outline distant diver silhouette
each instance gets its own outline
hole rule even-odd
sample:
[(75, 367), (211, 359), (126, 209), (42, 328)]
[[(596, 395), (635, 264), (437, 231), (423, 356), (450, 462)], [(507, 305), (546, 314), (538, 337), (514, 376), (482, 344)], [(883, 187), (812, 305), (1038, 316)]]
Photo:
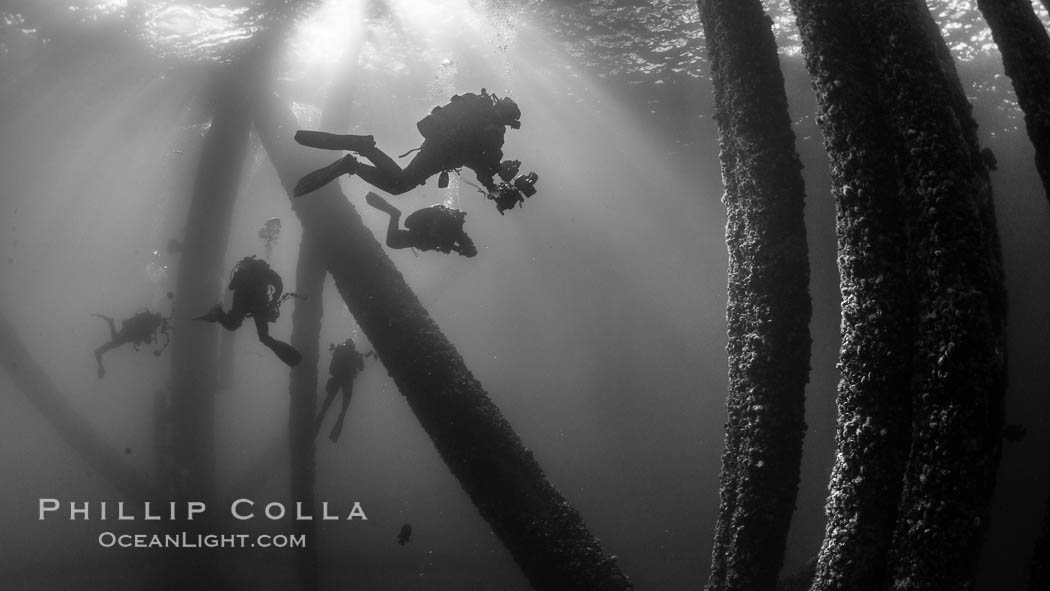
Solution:
[(233, 291), (232, 309), (228, 312), (224, 312), (221, 303), (216, 305), (206, 314), (194, 319), (209, 322), (217, 322), (227, 330), (233, 331), (240, 327), (245, 318), (250, 317), (254, 320), (260, 342), (273, 351), (281, 361), (290, 366), (296, 366), (303, 357), (294, 347), (276, 339), (269, 335), (268, 325), (278, 319), (280, 305), (289, 297), (297, 297), (294, 293), (283, 294), (283, 282), (279, 274), (264, 261), (253, 256), (242, 258), (235, 266), (227, 289)]
[(372, 351), (364, 355), (357, 351), (352, 338), (348, 338), (342, 344), (329, 346), (332, 356), (329, 367), (330, 376), (326, 385), (327, 396), (315, 421), (315, 437), (319, 434), (324, 418), (337, 393), (342, 389), (343, 395), (341, 408), (335, 423), (329, 435), (329, 439), (333, 442), (337, 442), (341, 434), (347, 411), (352, 397), (355, 378), (364, 368), (364, 358), (373, 355)]
[(397, 539), (398, 544), (403, 546), (410, 542), (412, 533), (412, 528), (411, 524), (406, 522), (402, 526), (398, 534)]
[(453, 251), (467, 258), (476, 256), (478, 251), (473, 242), (463, 229), (466, 213), (438, 204), (420, 209), (408, 215), (405, 219), (406, 229), (400, 229), (401, 211), (389, 203), (376, 193), (370, 192), (366, 195), (366, 203), (390, 215), (386, 238), (386, 245), (393, 249), (415, 248), (422, 251), (436, 250), (447, 254)]
[[(117, 330), (114, 318), (100, 314), (90, 314), (106, 321), (110, 331), (110, 341), (97, 348), (94, 353), (97, 363), (97, 374), (99, 379), (103, 378), (106, 372), (102, 359), (103, 355), (111, 350), (130, 343), (137, 352), (142, 345), (156, 343), (160, 335), (164, 336), (165, 342), (160, 348), (154, 351), (154, 356), (159, 356), (170, 343), (170, 336), (168, 332), (171, 328), (170, 319), (152, 312), (147, 309), (132, 316), (122, 321), (121, 328)], [(174, 299), (170, 291), (167, 295), (169, 300)]]
[(403, 169), (389, 156), (377, 148), (373, 135), (340, 135), (316, 131), (299, 130), (295, 135), (295, 140), (305, 146), (323, 149), (353, 151), (370, 161), (373, 165), (363, 164), (350, 154), (303, 177), (294, 188), (294, 196), (306, 195), (345, 174), (356, 174), (373, 186), (394, 195), (399, 195), (425, 183), (433, 175), (440, 174), (438, 185), (441, 189), (448, 185), (448, 173), (464, 167), (471, 169), (491, 199), (498, 201), (502, 191), (509, 195), (512, 189), (525, 190), (528, 197), (535, 192), (534, 185), (538, 178), (533, 172), (513, 181), (496, 184), (494, 177), (499, 174), (504, 181), (509, 181), (514, 177), (505, 177), (508, 163), (521, 163), (517, 161), (501, 161), (506, 127), (519, 128), (521, 111), (513, 100), (489, 94), (483, 88), (480, 94), (469, 93), (454, 96), (447, 105), (435, 107), (429, 115), (416, 124), (424, 140), (413, 160)]

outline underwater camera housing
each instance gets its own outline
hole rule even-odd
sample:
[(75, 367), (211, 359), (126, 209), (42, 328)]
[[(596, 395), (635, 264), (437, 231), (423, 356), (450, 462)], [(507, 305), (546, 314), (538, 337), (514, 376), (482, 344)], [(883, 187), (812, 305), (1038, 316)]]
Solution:
[(503, 182), (498, 185), (495, 193), (489, 195), (489, 198), (496, 201), (497, 207), (501, 215), (508, 209), (512, 209), (519, 203), (523, 203), (526, 197), (530, 197), (536, 193), (535, 185), (538, 180), (538, 174), (531, 172), (525, 175), (519, 176), (511, 182)]
[(518, 177), (514, 179), (513, 184), (515, 188), (527, 197), (533, 196), (536, 192), (535, 184), (538, 180), (538, 176), (534, 171)]
[(491, 194), (490, 197), (498, 202), (509, 201), (520, 201), (522, 198), (518, 189), (508, 183), (504, 182), (497, 185), (495, 193)]

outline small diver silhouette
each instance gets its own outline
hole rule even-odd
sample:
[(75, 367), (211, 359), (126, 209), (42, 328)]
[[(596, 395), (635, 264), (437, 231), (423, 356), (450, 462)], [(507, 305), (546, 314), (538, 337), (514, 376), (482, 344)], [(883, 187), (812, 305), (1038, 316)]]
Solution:
[(283, 282), (279, 274), (264, 261), (253, 256), (242, 258), (235, 266), (227, 289), (234, 291), (232, 307), (229, 312), (223, 311), (221, 303), (216, 305), (206, 314), (194, 319), (207, 322), (219, 322), (226, 330), (233, 331), (240, 327), (245, 318), (250, 317), (254, 319), (260, 342), (272, 350), (280, 360), (290, 366), (296, 366), (303, 357), (294, 347), (270, 336), (268, 325), (278, 319), (280, 305), (289, 297), (300, 297), (295, 293), (283, 293)]
[[(434, 108), (416, 127), (425, 139), (410, 163), (403, 169), (389, 156), (376, 147), (374, 135), (339, 135), (317, 131), (299, 130), (294, 139), (302, 145), (319, 149), (352, 151), (370, 161), (372, 165), (360, 163), (353, 155), (348, 155), (303, 177), (292, 191), (296, 197), (316, 190), (344, 174), (356, 174), (373, 186), (394, 195), (399, 195), (425, 183), (433, 175), (439, 174), (438, 188), (448, 187), (449, 172), (465, 167), (474, 171), (486, 194), (497, 203), (500, 213), (519, 202), (521, 190), (529, 197), (536, 192), (534, 186), (539, 177), (533, 173), (519, 177), (508, 184), (514, 176), (505, 176), (513, 163), (515, 174), (521, 161), (501, 161), (506, 128), (519, 129), (521, 110), (511, 98), (499, 98), (483, 89), (480, 94), (468, 93), (453, 96), (448, 104)], [(498, 174), (505, 182), (498, 185), (493, 179)]]
[(402, 212), (373, 191), (366, 194), (366, 203), (390, 215), (386, 238), (387, 246), (394, 249), (414, 248), (423, 251), (436, 250), (447, 254), (453, 251), (465, 257), (469, 258), (477, 255), (477, 249), (473, 242), (463, 229), (466, 213), (438, 204), (423, 208), (409, 214), (405, 219), (405, 230), (398, 227)]
[[(121, 328), (117, 330), (114, 318), (100, 314), (90, 314), (106, 321), (110, 331), (110, 341), (97, 348), (94, 352), (98, 367), (97, 372), (98, 378), (103, 378), (106, 372), (102, 359), (103, 355), (111, 350), (130, 343), (137, 352), (142, 345), (156, 343), (160, 335), (164, 335), (165, 341), (161, 348), (154, 351), (154, 356), (159, 356), (170, 343), (169, 331), (172, 327), (170, 323), (171, 319), (162, 316), (147, 309), (137, 313), (121, 322)], [(168, 291), (167, 298), (173, 301), (173, 294)]]
[(355, 378), (364, 368), (364, 358), (374, 356), (373, 351), (363, 355), (357, 351), (352, 338), (348, 338), (342, 344), (329, 346), (332, 356), (329, 368), (330, 376), (326, 385), (327, 396), (315, 421), (315, 437), (319, 433), (323, 420), (337, 393), (342, 389), (343, 395), (341, 408), (335, 423), (328, 438), (333, 442), (337, 442), (341, 434), (345, 418), (353, 392), (353, 386)]
[(397, 537), (398, 544), (403, 546), (410, 542), (412, 533), (412, 528), (411, 524), (406, 522), (402, 525)]

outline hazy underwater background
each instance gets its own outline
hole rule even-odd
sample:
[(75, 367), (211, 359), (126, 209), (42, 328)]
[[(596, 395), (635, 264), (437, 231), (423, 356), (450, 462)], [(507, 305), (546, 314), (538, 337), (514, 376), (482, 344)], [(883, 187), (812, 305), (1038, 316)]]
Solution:
[[(447, 190), (435, 182), (390, 200), (405, 212), (439, 202), (467, 211), (467, 229), (481, 252), (474, 258), (401, 250), (387, 253), (551, 479), (640, 589), (696, 589), (706, 578), (717, 503), (726, 378), (724, 214), (710, 85), (695, 3), (680, 1), (530, 2), (329, 0), (309, 5), (285, 39), (272, 87), (293, 104), (302, 128), (317, 129), (331, 83), (346, 76), (352, 87), (349, 133), (374, 134), (381, 148), (398, 155), (420, 144), (414, 122), (456, 93), (485, 89), (515, 99), (523, 111), (521, 130), (509, 131), (504, 152), (539, 174), (538, 194), (504, 215), (455, 174)], [(156, 478), (155, 404), (171, 378), (170, 355), (124, 347), (106, 354), (107, 376), (97, 379), (92, 351), (108, 339), (108, 329), (93, 313), (125, 318), (145, 308), (169, 314), (180, 254), (168, 241), (180, 240), (210, 114), (202, 97), (213, 72), (265, 25), (255, 4), (117, 0), (23, 1), (0, 8), (0, 310), (71, 406), (145, 478)], [(323, 588), (398, 589), (529, 589), (527, 582), (444, 464), (383, 367), (372, 359), (359, 377), (341, 441), (317, 440), (317, 497), (344, 512), (359, 500), (369, 520), (323, 522), (317, 537)], [(1015, 99), (988, 34), (970, 2), (934, 2), (980, 122), (981, 140), (999, 159), (993, 175), (1010, 297), (1008, 423), (1024, 423), (1029, 437), (1005, 447), (983, 567), (985, 590), (1020, 586), (1045, 507), (1050, 449), (1050, 347), (1042, 336), (1050, 332), (1050, 216)], [(141, 522), (37, 520), (37, 498), (120, 501), (120, 495), (64, 442), (4, 372), (0, 377), (0, 585), (4, 589), (135, 589), (150, 583), (165, 551), (100, 549), (100, 531), (141, 531)], [(813, 305), (813, 352), (802, 481), (784, 572), (792, 571), (816, 553), (823, 534), (823, 506), (834, 447), (838, 304), (833, 201), (809, 83), (785, 5), (772, 3), (800, 154), (805, 165)], [(217, 489), (235, 496), (244, 479), (262, 480), (249, 495), (259, 503), (287, 499), (288, 370), (256, 339), (250, 323), (235, 334), (232, 381), (216, 398)], [(233, 216), (225, 269), (247, 254), (265, 257), (293, 289), (301, 230), (272, 166), (254, 135)], [(230, 552), (229, 567), (254, 590), (294, 585), (290, 551)], [(327, 377), (328, 345), (353, 336), (363, 352), (371, 349), (329, 280), (326, 290), (320, 373)], [(374, 233), (384, 233), (387, 216), (364, 205), (365, 183), (343, 177), (343, 189)], [(288, 531), (287, 524), (255, 519), (236, 532)], [(269, 253), (258, 231), (273, 217), (283, 222)], [(286, 340), (291, 330), (290, 305), (270, 333)], [(395, 538), (405, 521), (413, 525), (412, 542), (400, 547)]]

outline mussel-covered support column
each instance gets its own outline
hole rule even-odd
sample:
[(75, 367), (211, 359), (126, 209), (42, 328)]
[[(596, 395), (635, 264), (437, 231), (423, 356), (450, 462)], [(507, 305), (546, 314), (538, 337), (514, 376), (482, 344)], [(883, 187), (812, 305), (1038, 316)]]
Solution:
[(721, 500), (707, 591), (774, 589), (782, 563), (787, 534), (796, 499), (804, 429), (804, 393), (809, 371), (811, 306), (808, 290), (809, 268), (803, 213), (805, 191), (770, 21), (758, 0), (699, 0), (699, 8), (711, 62), (727, 218), (726, 236), (729, 259), (727, 319), (729, 372), (728, 415), (720, 485)]
[(870, 46), (895, 141), (903, 147), (899, 172), (909, 238), (908, 251), (916, 318), (912, 391), (912, 442), (905, 473), (898, 522), (890, 554), (890, 582), (914, 590), (972, 588), (1001, 445), (1001, 410), (1005, 381), (1005, 293), (990, 188), (966, 119), (953, 100), (953, 87), (923, 26), (922, 14), (914, 0), (850, 0), (864, 23), (862, 33)]
[(1044, 591), (1050, 587), (1050, 500), (1048, 500), (1046, 513), (1043, 519), (1042, 531), (1035, 544), (1027, 586), (1028, 591)]
[(913, 320), (906, 265), (906, 236), (898, 185), (894, 141), (885, 109), (880, 102), (876, 73), (851, 6), (840, 0), (791, 0), (818, 103), (820, 124), (831, 166), (832, 192), (835, 200), (841, 299), (841, 344), (839, 354), (837, 449), (829, 488), (825, 537), (819, 555), (812, 591), (880, 591), (886, 587), (886, 559), (895, 526), (910, 432), (909, 418)]
[[(577, 591), (614, 591), (634, 588), (611, 557), (605, 554), (576, 511), (549, 482), (536, 462), (468, 369), (459, 353), (441, 332), (346, 198), (333, 191), (296, 198), (293, 205), (305, 233), (314, 237), (339, 292), (449, 468), (537, 590)], [(298, 124), (289, 108), (274, 96), (257, 108), (256, 129), (288, 193), (301, 175), (327, 163), (291, 140)]]
[[(203, 314), (221, 300), (225, 287), (224, 261), (234, 206), (249, 142), (251, 121), (246, 102), (251, 86), (242, 77), (256, 72), (251, 64), (237, 63), (214, 75), (210, 96), (213, 116), (203, 143), (189, 209), (175, 291), (175, 320), (177, 331), (172, 343), (171, 414), (171, 436), (175, 478), (175, 494), (178, 500), (211, 501), (215, 497), (214, 396), (218, 386), (219, 325), (192, 321), (194, 317)], [(169, 584), (178, 589), (215, 587), (220, 572), (209, 555), (180, 551)], [(206, 527), (196, 520), (192, 525)]]
[[(290, 395), (289, 418), (290, 470), (290, 492), (293, 500), (301, 504), (305, 514), (314, 515), (316, 470), (314, 421), (316, 408), (319, 357), (319, 343), (323, 314), (323, 289), (327, 274), (309, 237), (303, 236), (296, 271), (296, 292), (306, 297), (296, 299), (292, 316), (293, 326), (290, 343), (302, 354), (302, 361), (291, 370), (289, 388)], [(315, 591), (318, 587), (316, 524), (314, 520), (294, 520), (292, 526), (295, 534), (307, 535), (307, 546), (296, 549), (296, 565), (302, 591)]]
[(1046, 92), (1050, 85), (1050, 36), (1034, 10), (1030, 0), (978, 0), (977, 4), (989, 26), (1001, 53), (1006, 74), (1010, 77), (1020, 106), (1025, 115), (1026, 130), (1036, 152), (1036, 167), (1042, 181), (1046, 197), (1050, 200), (1050, 93)]
[(214, 492), (214, 394), (218, 384), (219, 325), (191, 320), (220, 302), (226, 286), (224, 264), (232, 215), (248, 145), (251, 120), (246, 107), (247, 92), (240, 83), (240, 76), (231, 73), (216, 74), (210, 90), (213, 116), (203, 143), (189, 210), (175, 291), (176, 300), (175, 319), (177, 333), (172, 343), (172, 397), (171, 404), (176, 468), (182, 475), (178, 492), (188, 498), (210, 498)]

